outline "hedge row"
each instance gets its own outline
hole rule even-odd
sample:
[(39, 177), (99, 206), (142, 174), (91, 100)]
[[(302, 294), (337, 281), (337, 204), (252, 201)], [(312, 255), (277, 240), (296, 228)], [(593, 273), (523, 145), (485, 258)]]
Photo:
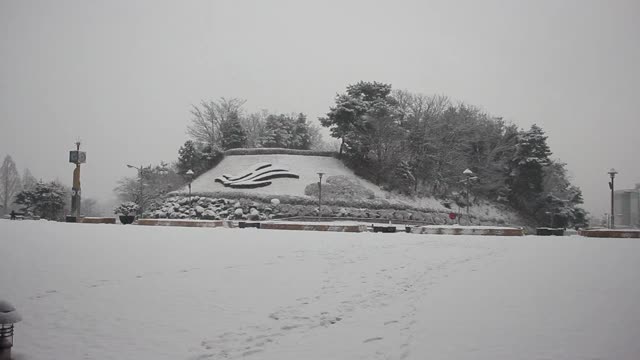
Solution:
[(224, 151), (224, 156), (233, 155), (263, 155), (282, 154), (291, 155), (314, 156), (337, 157), (338, 153), (330, 151), (299, 150), (297, 149), (275, 148), (237, 148), (235, 149), (231, 149)]
[[(268, 203), (274, 198), (280, 199), (280, 203), (294, 205), (318, 205), (318, 199), (314, 197), (307, 197), (287, 195), (273, 195), (226, 191), (216, 191), (214, 192), (194, 192), (191, 196), (201, 196), (214, 198), (237, 199), (248, 199), (261, 202)], [(374, 210), (412, 210), (430, 213), (442, 213), (443, 211), (427, 208), (421, 208), (402, 203), (392, 202), (382, 199), (366, 199), (360, 200), (338, 199), (323, 199), (322, 205), (332, 206), (358, 208), (364, 208)], [(185, 196), (186, 192), (173, 192), (172, 195), (178, 195)]]

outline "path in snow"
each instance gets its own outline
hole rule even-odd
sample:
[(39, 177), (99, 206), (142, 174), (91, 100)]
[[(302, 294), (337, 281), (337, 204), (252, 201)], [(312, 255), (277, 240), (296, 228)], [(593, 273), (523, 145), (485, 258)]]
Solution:
[(640, 292), (640, 242), (636, 239), (599, 239), (575, 237), (518, 237), (514, 238), (370, 233), (355, 234), (244, 229), (205, 229), (0, 221), (0, 297), (11, 301), (25, 317), (17, 326), (15, 351), (27, 359), (311, 359), (637, 359), (640, 352), (640, 312), (636, 311)]

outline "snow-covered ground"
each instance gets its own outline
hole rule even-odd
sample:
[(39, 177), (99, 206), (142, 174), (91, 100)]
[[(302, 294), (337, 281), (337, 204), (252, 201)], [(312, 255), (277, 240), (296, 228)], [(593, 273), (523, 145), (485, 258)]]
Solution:
[(16, 325), (14, 352), (22, 359), (155, 359), (346, 359), (640, 359), (640, 242), (636, 239), (604, 239), (575, 237), (481, 237), (434, 235), (306, 232), (248, 229), (153, 227), (0, 220), (0, 296), (16, 306), (25, 319)]

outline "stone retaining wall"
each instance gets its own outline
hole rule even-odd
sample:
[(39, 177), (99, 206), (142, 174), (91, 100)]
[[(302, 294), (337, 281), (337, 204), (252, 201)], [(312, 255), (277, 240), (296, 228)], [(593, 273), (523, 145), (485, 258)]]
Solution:
[[(177, 195), (168, 198), (152, 207), (144, 216), (148, 218), (170, 219), (197, 219), (214, 220), (263, 221), (273, 219), (300, 217), (315, 217), (319, 216), (317, 205), (311, 205), (280, 203), (276, 205), (266, 202), (244, 199), (236, 199), (214, 198), (203, 196), (195, 196), (189, 197)], [(378, 222), (399, 221), (418, 224), (449, 225), (454, 224), (458, 220), (451, 220), (448, 213), (411, 210), (376, 209), (323, 205), (320, 216), (327, 218), (340, 218), (360, 221), (377, 220)], [(498, 226), (505, 225), (503, 220), (472, 218), (470, 224), (468, 219), (463, 218), (460, 225), (477, 225)]]

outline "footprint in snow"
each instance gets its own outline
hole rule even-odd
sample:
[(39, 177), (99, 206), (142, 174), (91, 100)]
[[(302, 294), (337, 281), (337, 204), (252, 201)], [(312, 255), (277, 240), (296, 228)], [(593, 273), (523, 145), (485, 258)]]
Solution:
[(381, 337), (373, 337), (375, 338), (370, 338), (363, 341), (363, 343), (366, 343), (380, 340), (384, 339)]

